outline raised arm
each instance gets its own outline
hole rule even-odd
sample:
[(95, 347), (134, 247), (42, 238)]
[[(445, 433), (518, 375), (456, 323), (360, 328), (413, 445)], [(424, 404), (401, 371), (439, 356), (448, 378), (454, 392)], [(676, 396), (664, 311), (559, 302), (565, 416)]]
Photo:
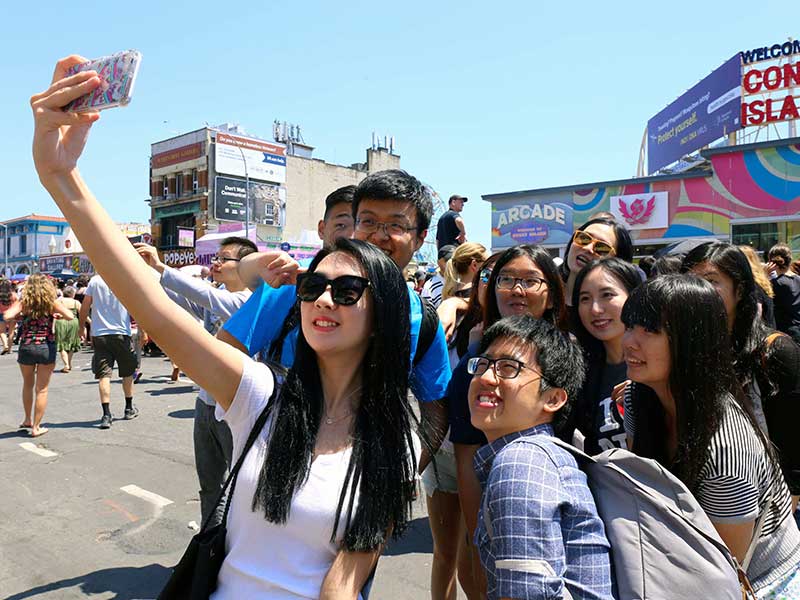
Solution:
[(72, 56), (58, 61), (50, 88), (43, 93), (34, 95), (31, 100), (35, 123), (33, 150), (34, 162), (41, 182), (53, 198), (76, 233), (85, 252), (114, 293), (163, 350), (184, 369), (189, 376), (202, 387), (226, 409), (232, 400), (242, 375), (243, 357), (238, 351), (211, 336), (184, 311), (173, 304), (137, 253), (93, 195), (81, 177), (77, 167), (77, 162), (87, 141), (91, 125), (99, 119), (99, 113), (69, 113), (62, 110), (63, 106), (97, 87), (101, 83), (95, 71), (85, 71), (69, 77), (64, 77), (69, 67), (86, 61), (81, 56)]

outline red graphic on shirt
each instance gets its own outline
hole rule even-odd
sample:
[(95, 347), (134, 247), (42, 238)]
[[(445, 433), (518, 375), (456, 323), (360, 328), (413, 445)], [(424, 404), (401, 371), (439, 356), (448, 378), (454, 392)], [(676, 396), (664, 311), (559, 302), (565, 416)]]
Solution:
[(645, 200), (641, 198), (634, 199), (628, 206), (622, 198), (618, 199), (620, 212), (629, 225), (635, 225), (644, 224), (650, 219), (655, 207), (655, 196), (652, 196), (645, 206)]

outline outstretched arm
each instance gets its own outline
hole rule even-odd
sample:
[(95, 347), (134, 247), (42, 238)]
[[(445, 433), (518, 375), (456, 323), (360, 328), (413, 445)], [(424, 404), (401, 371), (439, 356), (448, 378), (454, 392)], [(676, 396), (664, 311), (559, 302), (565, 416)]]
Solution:
[(57, 62), (52, 84), (48, 90), (31, 98), (35, 124), (33, 147), (34, 162), (41, 182), (53, 198), (76, 233), (85, 252), (111, 289), (143, 328), (149, 332), (163, 350), (182, 367), (191, 378), (210, 393), (226, 410), (234, 396), (242, 375), (243, 357), (238, 351), (212, 337), (184, 311), (173, 304), (137, 253), (84, 183), (77, 168), (77, 162), (87, 141), (91, 126), (99, 117), (99, 113), (72, 113), (62, 111), (63, 106), (97, 87), (101, 83), (95, 71), (85, 71), (69, 77), (64, 76), (70, 67), (85, 61), (81, 56), (71, 56)]

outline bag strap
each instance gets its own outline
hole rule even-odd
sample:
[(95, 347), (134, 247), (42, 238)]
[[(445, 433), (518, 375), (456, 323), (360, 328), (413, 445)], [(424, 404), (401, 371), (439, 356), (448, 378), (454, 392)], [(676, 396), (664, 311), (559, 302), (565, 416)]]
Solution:
[[(268, 400), (266, 405), (256, 420), (242, 451), (235, 465), (231, 470), (220, 492), (214, 505), (214, 510), (210, 512), (201, 528), (201, 532), (206, 531), (215, 513), (217, 508), (223, 500), (225, 498), (225, 506), (223, 517), (221, 523), (226, 524), (231, 501), (233, 495), (238, 474), (248, 453), (264, 426), (276, 399), (281, 386), (274, 372), (273, 374), (275, 385), (273, 392)], [(230, 485), (230, 491), (226, 499), (226, 491)]]

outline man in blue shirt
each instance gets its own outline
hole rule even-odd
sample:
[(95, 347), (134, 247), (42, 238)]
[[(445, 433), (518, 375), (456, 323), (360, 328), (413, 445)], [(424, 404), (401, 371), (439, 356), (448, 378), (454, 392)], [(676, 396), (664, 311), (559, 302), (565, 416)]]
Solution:
[(486, 572), (489, 600), (542, 598), (613, 600), (609, 544), (585, 475), (579, 468), (572, 454), (554, 443), (552, 437), (564, 422), (569, 410), (569, 400), (579, 392), (584, 372), (581, 351), (569, 338), (547, 322), (525, 315), (502, 319), (486, 331), (476, 355), (468, 361), (468, 370), (473, 376), (468, 395), (472, 424), (486, 434), (489, 443), (478, 450), (474, 465), (483, 491), (475, 540)]
[[(368, 241), (379, 247), (403, 270), (424, 241), (433, 211), (430, 191), (418, 180), (402, 170), (385, 170), (368, 175), (355, 189), (352, 202), (352, 212), (355, 222), (354, 238)], [(293, 284), (274, 288), (262, 284), (256, 289), (248, 302), (228, 320), (217, 336), (252, 356), (258, 353), (269, 355), (274, 342), (280, 339), (281, 347), (277, 358), (286, 368), (293, 364), (297, 330), (287, 318), (296, 300), (296, 293)], [(438, 401), (444, 397), (450, 373), (446, 342), (442, 326), (436, 323), (436, 332), (423, 355), (415, 358), (423, 320), (423, 305), (418, 295), (410, 289), (411, 317), (412, 391), (422, 403), (423, 417), (434, 426), (429, 429), (433, 444), (437, 446), (447, 428), (445, 411)], [(266, 260), (277, 260), (272, 252)]]

